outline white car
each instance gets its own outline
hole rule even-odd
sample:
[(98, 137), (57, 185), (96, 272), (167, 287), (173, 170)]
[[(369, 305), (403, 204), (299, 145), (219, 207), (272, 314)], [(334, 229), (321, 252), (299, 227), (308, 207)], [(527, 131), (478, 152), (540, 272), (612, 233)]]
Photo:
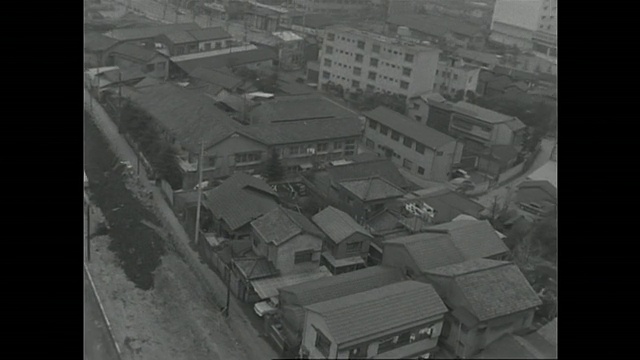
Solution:
[(266, 314), (271, 314), (276, 312), (278, 307), (278, 302), (277, 298), (270, 298), (268, 300), (256, 303), (254, 306), (254, 311), (259, 317), (263, 317)]

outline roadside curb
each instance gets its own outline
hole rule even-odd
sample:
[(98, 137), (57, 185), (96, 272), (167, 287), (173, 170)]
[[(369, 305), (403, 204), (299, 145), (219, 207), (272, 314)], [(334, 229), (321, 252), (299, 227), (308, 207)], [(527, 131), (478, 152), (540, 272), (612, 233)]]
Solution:
[(117, 354), (118, 354), (118, 358), (122, 360), (122, 353), (113, 333), (113, 330), (105, 311), (91, 275), (86, 263), (83, 263), (84, 270), (87, 275), (93, 291), (95, 295), (103, 317), (107, 325), (107, 328), (111, 338), (115, 346)]

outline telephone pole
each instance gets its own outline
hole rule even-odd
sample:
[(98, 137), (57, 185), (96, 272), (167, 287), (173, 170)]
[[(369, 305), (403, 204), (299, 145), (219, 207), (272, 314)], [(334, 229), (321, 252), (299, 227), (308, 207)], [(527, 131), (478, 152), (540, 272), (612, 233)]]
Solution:
[(198, 164), (199, 175), (198, 188), (198, 194), (197, 209), (196, 218), (195, 239), (195, 243), (197, 247), (198, 241), (200, 229), (200, 215), (201, 211), (202, 185), (203, 159), (204, 145), (201, 141), (201, 146), (199, 159)]

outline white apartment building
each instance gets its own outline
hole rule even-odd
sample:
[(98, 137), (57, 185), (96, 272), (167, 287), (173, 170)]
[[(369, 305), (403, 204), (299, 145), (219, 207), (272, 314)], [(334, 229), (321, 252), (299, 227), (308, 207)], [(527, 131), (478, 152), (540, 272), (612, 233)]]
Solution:
[(367, 9), (372, 6), (372, 2), (369, 0), (293, 0), (294, 5), (299, 9), (311, 13), (329, 13), (338, 14), (346, 12), (355, 12)]
[(462, 59), (446, 59), (439, 62), (436, 72), (436, 77), (433, 90), (442, 94), (455, 95), (458, 91), (462, 90), (465, 94), (469, 91), (476, 93), (480, 71), (480, 67), (467, 64), (466, 65)]
[(419, 43), (402, 41), (395, 39), (345, 26), (339, 25), (327, 29), (319, 56), (319, 89), (325, 84), (331, 82), (340, 86), (347, 91), (353, 92), (359, 89), (369, 92), (381, 92), (410, 97), (433, 89), (438, 65), (440, 50), (436, 48), (424, 46)]
[(533, 36), (533, 51), (537, 54), (554, 58), (557, 57), (557, 0), (544, 0), (543, 2), (537, 29)]
[(556, 29), (557, 25), (557, 0), (497, 0), (495, 6), (491, 27), (491, 31), (490, 40), (499, 43), (510, 46), (514, 45), (524, 50), (531, 50), (534, 46), (534, 38), (541, 40), (547, 43), (555, 43)]

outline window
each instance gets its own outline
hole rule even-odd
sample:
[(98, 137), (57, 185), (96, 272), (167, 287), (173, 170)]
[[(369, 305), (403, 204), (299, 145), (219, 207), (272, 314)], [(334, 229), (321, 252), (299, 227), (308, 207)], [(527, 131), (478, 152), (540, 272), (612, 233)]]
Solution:
[(156, 69), (160, 71), (164, 71), (165, 69), (165, 63), (163, 62), (159, 63), (156, 64)]
[(377, 67), (378, 67), (378, 62), (380, 61), (376, 58), (371, 58), (370, 61), (370, 66)]
[(303, 251), (300, 251), (295, 253), (294, 264), (298, 264), (312, 261), (313, 254), (313, 250), (307, 250)]
[(411, 170), (413, 166), (413, 164), (410, 160), (406, 159), (404, 159), (403, 162), (403, 167), (406, 169)]
[(377, 45), (375, 43), (372, 47), (372, 52), (376, 53), (380, 53), (380, 45)]
[(329, 59), (324, 59), (324, 66), (329, 67), (333, 66), (332, 65), (332, 61)]
[(417, 115), (414, 116), (416, 121), (420, 122), (422, 121), (422, 117)]
[(411, 70), (412, 72), (411, 68), (405, 67), (403, 67), (403, 76), (411, 76)]
[(347, 140), (345, 143), (345, 155), (354, 155), (356, 149), (356, 145), (355, 140)]
[(211, 50), (211, 43), (205, 43), (204, 48), (205, 51)]
[(365, 42), (363, 41), (358, 40), (357, 43), (357, 47), (360, 49), (364, 49), (365, 47)]
[(439, 70), (436, 70), (436, 75), (440, 74), (439, 73)]
[(380, 128), (380, 133), (384, 135), (388, 135), (388, 132), (389, 128), (383, 125), (381, 125)]
[(155, 70), (155, 65), (153, 64), (147, 64), (146, 67), (147, 72), (151, 72)]
[(456, 80), (458, 79), (458, 75), (457, 74), (453, 74), (453, 79)]
[(360, 88), (360, 82), (356, 80), (352, 80), (352, 87), (356, 88)]
[(361, 63), (363, 62), (363, 55), (361, 54), (356, 54), (355, 57), (355, 61)]
[(372, 80), (376, 80), (377, 74), (376, 72), (369, 71), (368, 75), (368, 79)]
[(300, 146), (293, 146), (289, 147), (289, 155), (296, 155), (300, 154)]
[(359, 75), (357, 76), (361, 75), (361, 68), (357, 67), (354, 67), (353, 70), (353, 74), (355, 75)]
[(398, 132), (394, 131), (392, 131), (392, 133), (391, 138), (396, 141), (399, 141), (400, 134)]
[(259, 248), (259, 240), (257, 236), (253, 236), (253, 246), (257, 248), (258, 246)]
[(419, 154), (424, 154), (426, 149), (425, 145), (421, 143), (417, 142), (419, 143), (416, 143), (416, 152), (421, 153)]
[(261, 152), (247, 152), (245, 153), (239, 153), (235, 154), (235, 163), (238, 164), (245, 163), (256, 162), (261, 160)]
[(378, 128), (377, 127), (378, 123), (375, 120), (369, 119), (369, 128), (374, 129), (374, 130)]
[(366, 147), (370, 148), (371, 149), (375, 149), (375, 143), (371, 140), (367, 138), (365, 142)]
[(414, 55), (410, 54), (405, 54), (405, 61), (407, 62), (411, 62), (409, 63), (413, 62), (414, 58)]
[(413, 139), (409, 138), (405, 136), (404, 137), (403, 143), (405, 147), (412, 148), (413, 142), (414, 142)]
[(442, 156), (443, 155), (443, 151), (437, 151), (436, 154), (438, 156)]
[(328, 149), (328, 143), (320, 143), (318, 144), (317, 145), (317, 151), (320, 152), (326, 152)]
[(326, 46), (325, 51), (326, 54), (333, 54), (333, 47), (331, 46)]
[(208, 168), (214, 168), (216, 165), (216, 161), (217, 157), (215, 156), (212, 156), (208, 157), (205, 167), (206, 166)]
[(336, 40), (335, 39), (335, 34), (333, 33), (327, 33), (327, 40), (332, 41)]
[(327, 358), (329, 358), (329, 352), (331, 344), (327, 337), (322, 334), (319, 330), (314, 328), (316, 332), (316, 334), (315, 347)]
[[(215, 44), (215, 48), (218, 49), (222, 48), (222, 43), (220, 42), (216, 42)], [(227, 46), (230, 46), (230, 44), (231, 43), (227, 42)]]
[(400, 88), (404, 89), (408, 89), (409, 83), (405, 81), (400, 81)]
[(342, 149), (343, 147), (343, 143), (339, 141), (335, 141), (337, 142), (334, 142), (333, 147), (335, 150)]
[(323, 71), (323, 78), (325, 79), (329, 79), (331, 74), (329, 72), (325, 71)]
[(362, 243), (363, 242), (355, 242), (347, 244), (346, 249), (346, 254), (349, 255), (353, 255), (357, 254), (361, 251)]
[(367, 86), (366, 84), (366, 90), (370, 92), (373, 92), (375, 89), (376, 88), (372, 85), (368, 84)]
[(418, 171), (417, 171), (419, 175), (424, 175), (425, 169), (422, 167), (418, 167)]

